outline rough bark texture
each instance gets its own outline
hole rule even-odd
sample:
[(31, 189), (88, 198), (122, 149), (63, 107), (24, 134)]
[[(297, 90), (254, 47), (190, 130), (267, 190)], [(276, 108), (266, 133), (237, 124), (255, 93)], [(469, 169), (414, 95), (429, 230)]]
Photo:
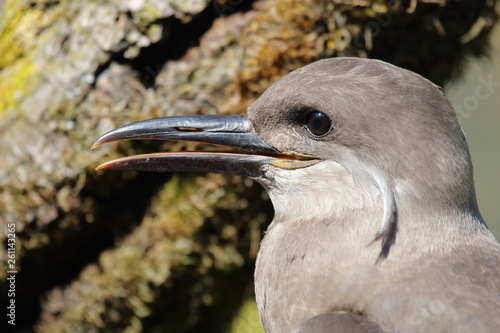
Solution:
[[(30, 1), (16, 0), (0, 8), (0, 220), (3, 231), (10, 222), (16, 225), (16, 326), (43, 332), (157, 332), (224, 331), (245, 295), (251, 292), (253, 265), (261, 235), (272, 216), (272, 208), (261, 188), (252, 181), (216, 175), (171, 175), (128, 172), (94, 172), (100, 162), (121, 156), (164, 149), (183, 149), (195, 146), (185, 143), (131, 142), (104, 146), (90, 152), (89, 147), (100, 134), (127, 123), (153, 117), (188, 114), (241, 113), (277, 78), (296, 68), (327, 56), (374, 56), (418, 72), (439, 84), (449, 79), (467, 54), (480, 55), (487, 49), (486, 38), (497, 16), (494, 0), (420, 0), (404, 1), (344, 0), (323, 1), (301, 0), (261, 1), (229, 0), (218, 2), (199, 0)], [(6, 295), (7, 252), (0, 252), (0, 292)], [(5, 231), (0, 237), (3, 244), (7, 244)]]

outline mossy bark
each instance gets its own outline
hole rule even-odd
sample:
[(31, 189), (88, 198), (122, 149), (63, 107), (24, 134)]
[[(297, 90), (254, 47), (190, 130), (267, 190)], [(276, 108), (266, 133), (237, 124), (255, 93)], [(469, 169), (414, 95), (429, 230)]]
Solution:
[[(127, 123), (153, 117), (188, 114), (241, 113), (276, 79), (292, 70), (319, 59), (334, 56), (374, 56), (413, 70), (440, 84), (453, 75), (467, 54), (482, 54), (487, 48), (487, 36), (497, 17), (494, 1), (463, 0), (387, 1), (316, 1), (306, 0), (250, 1), (29, 1), (9, 1), (0, 17), (0, 91), (0, 224), (16, 223), (16, 297), (18, 325), (44, 332), (115, 331), (225, 331), (243, 296), (251, 292), (253, 265), (262, 233), (272, 216), (272, 208), (261, 188), (252, 181), (217, 175), (169, 175), (128, 172), (94, 172), (94, 168), (103, 161), (120, 156), (159, 150), (193, 148), (195, 144), (131, 142), (88, 150), (100, 134)], [(7, 254), (1, 251), (1, 288), (6, 290)]]

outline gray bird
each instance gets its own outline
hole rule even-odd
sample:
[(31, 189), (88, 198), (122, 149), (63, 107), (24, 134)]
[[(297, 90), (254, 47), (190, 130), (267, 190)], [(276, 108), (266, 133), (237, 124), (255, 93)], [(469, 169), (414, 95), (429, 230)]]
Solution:
[(500, 247), (482, 219), (476, 201), (471, 162), (465, 137), (452, 108), (437, 87), (419, 75), (381, 61), (351, 58), (337, 58), (319, 61), (292, 72), (275, 82), (248, 109), (247, 116), (189, 116), (152, 119), (124, 126), (101, 136), (93, 146), (124, 139), (167, 139), (196, 141), (232, 147), (233, 152), (170, 152), (127, 157), (103, 164), (97, 169), (129, 169), (155, 171), (196, 171), (248, 176), (260, 182), (269, 193), (276, 213), (260, 246), (255, 273), (255, 294), (265, 332), (500, 332)]

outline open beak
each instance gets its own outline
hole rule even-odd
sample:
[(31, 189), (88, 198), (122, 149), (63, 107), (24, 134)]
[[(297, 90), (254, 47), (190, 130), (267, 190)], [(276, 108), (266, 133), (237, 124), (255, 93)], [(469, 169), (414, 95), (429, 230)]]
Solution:
[(170, 152), (146, 154), (121, 158), (100, 165), (96, 170), (134, 170), (164, 172), (209, 172), (243, 176), (256, 177), (262, 176), (263, 167), (267, 165), (285, 169), (295, 169), (309, 166), (319, 162), (316, 158), (293, 152), (281, 152), (264, 142), (255, 131), (251, 122), (246, 116), (198, 115), (196, 116), (179, 116), (151, 119), (123, 126), (107, 133), (102, 136), (92, 145), (92, 149), (105, 143), (122, 140), (143, 139), (176, 140), (200, 142), (229, 147), (234, 150), (227, 152), (209, 152), (205, 151), (185, 152)]

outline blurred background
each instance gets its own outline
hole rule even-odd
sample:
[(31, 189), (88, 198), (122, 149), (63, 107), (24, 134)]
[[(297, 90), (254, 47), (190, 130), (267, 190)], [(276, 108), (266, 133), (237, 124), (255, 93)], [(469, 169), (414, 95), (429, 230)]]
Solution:
[[(490, 37), (490, 51), (487, 56), (469, 59), (464, 68), (464, 73), (455, 80), (445, 83), (444, 92), (456, 110), (460, 122), (467, 136), (474, 167), (474, 174), (478, 201), (483, 217), (498, 240), (500, 240), (500, 213), (497, 209), (500, 201), (500, 153), (500, 26), (497, 22)], [(479, 88), (482, 93), (485, 86), (489, 86), (488, 95), (483, 98), (477, 92)], [(490, 81), (494, 84), (484, 84)]]
[[(159, 174), (132, 172), (95, 172), (96, 165), (113, 158), (140, 153), (197, 148), (195, 144), (170, 142), (126, 142), (88, 150), (96, 138), (115, 127), (143, 119), (173, 115), (242, 113), (276, 79), (294, 69), (323, 58), (338, 56), (375, 57), (417, 72), (440, 86), (455, 108), (467, 136), (473, 160), (477, 194), (481, 212), (496, 237), (500, 239), (500, 215), (497, 210), (500, 196), (500, 92), (500, 28), (496, 0), (288, 0), (272, 1), (220, 0), (34, 1), (0, 1), (0, 220), (3, 230), (15, 223), (15, 276), (16, 327), (8, 325), (11, 332), (262, 332), (253, 294), (253, 270), (259, 242), (274, 213), (264, 190), (252, 180), (219, 175)], [(0, 253), (0, 293), (7, 295), (8, 256), (5, 250)], [(7, 230), (0, 235), (7, 250)]]

